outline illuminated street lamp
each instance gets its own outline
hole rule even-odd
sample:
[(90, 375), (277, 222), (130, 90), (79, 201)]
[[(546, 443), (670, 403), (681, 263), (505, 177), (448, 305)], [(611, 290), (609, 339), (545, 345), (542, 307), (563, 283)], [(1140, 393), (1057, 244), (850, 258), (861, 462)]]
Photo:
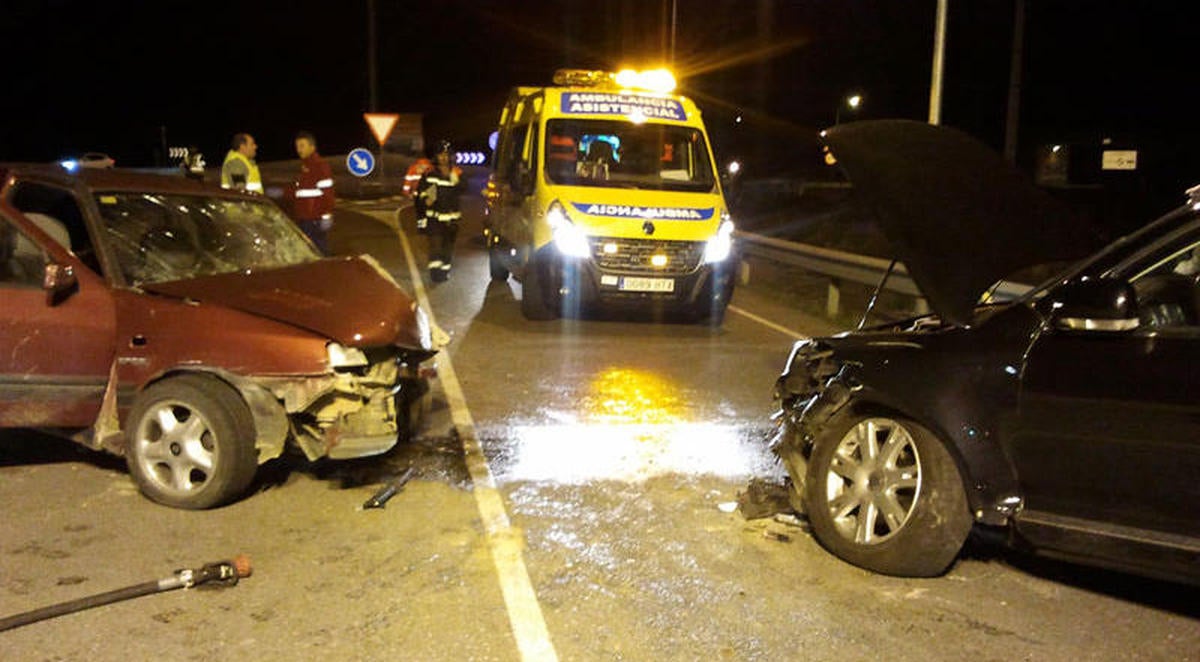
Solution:
[[(852, 111), (857, 111), (862, 104), (863, 98), (860, 94), (854, 94), (845, 98), (844, 103), (847, 108)], [(835, 125), (840, 124), (840, 113), (842, 109), (842, 104), (839, 104), (835, 110)]]

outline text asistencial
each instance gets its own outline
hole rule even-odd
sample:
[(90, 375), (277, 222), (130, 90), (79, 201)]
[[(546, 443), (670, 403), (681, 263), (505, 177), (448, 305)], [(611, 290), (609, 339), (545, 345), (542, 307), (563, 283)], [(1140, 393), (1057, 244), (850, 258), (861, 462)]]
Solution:
[(639, 115), (649, 119), (659, 119), (682, 120), (686, 119), (681, 103), (675, 99), (631, 94), (565, 92), (562, 97), (562, 109), (564, 113), (579, 114), (630, 115)]

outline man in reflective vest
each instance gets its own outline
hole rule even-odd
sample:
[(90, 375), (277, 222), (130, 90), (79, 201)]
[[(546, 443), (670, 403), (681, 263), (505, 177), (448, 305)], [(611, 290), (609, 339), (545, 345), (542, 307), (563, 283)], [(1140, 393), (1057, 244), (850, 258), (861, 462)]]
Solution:
[(233, 138), (230, 149), (223, 163), (221, 171), (221, 188), (240, 190), (262, 195), (264, 191), (259, 169), (254, 161), (257, 149), (257, 145), (252, 136), (245, 133), (238, 133)]
[(335, 201), (334, 184), (331, 166), (318, 154), (315, 138), (311, 132), (301, 131), (295, 136), (295, 147), (300, 160), (300, 171), (295, 182), (295, 203), (293, 209), (293, 215), (298, 225), (313, 241), (322, 252), (328, 254), (328, 232), (332, 226)]
[(441, 141), (436, 156), (436, 167), (426, 172), (418, 184), (417, 196), (425, 202), (425, 215), (417, 219), (418, 229), (429, 235), (429, 271), (432, 282), (446, 281), (450, 274), (454, 244), (461, 215), (460, 200), (465, 184), (461, 169), (453, 165), (453, 149), (448, 141)]

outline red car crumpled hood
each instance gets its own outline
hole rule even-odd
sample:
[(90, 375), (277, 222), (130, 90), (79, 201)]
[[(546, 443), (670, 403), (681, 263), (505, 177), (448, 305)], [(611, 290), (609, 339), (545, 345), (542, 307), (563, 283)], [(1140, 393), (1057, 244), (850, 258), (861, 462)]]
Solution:
[(397, 345), (420, 348), (420, 335), (413, 301), (370, 256), (332, 258), (293, 266), (257, 271), (246, 271), (163, 283), (143, 284), (142, 288), (149, 292), (223, 306), (296, 326), (328, 337), (348, 347)]

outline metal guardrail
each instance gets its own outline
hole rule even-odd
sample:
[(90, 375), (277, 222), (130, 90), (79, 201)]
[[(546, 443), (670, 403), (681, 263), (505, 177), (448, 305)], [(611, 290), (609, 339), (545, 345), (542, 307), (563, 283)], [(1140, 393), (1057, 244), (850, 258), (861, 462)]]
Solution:
[[(843, 280), (876, 287), (889, 267), (890, 260), (846, 252), (739, 231), (734, 236), (740, 241), (743, 253), (827, 276), (830, 280), (826, 311), (829, 317), (836, 317), (840, 307), (840, 288)], [(920, 313), (929, 311), (927, 304), (904, 264), (896, 265), (885, 286), (885, 290), (915, 297), (914, 311)], [(1029, 290), (1027, 285), (1003, 281), (992, 294), (998, 300), (1015, 299)]]

